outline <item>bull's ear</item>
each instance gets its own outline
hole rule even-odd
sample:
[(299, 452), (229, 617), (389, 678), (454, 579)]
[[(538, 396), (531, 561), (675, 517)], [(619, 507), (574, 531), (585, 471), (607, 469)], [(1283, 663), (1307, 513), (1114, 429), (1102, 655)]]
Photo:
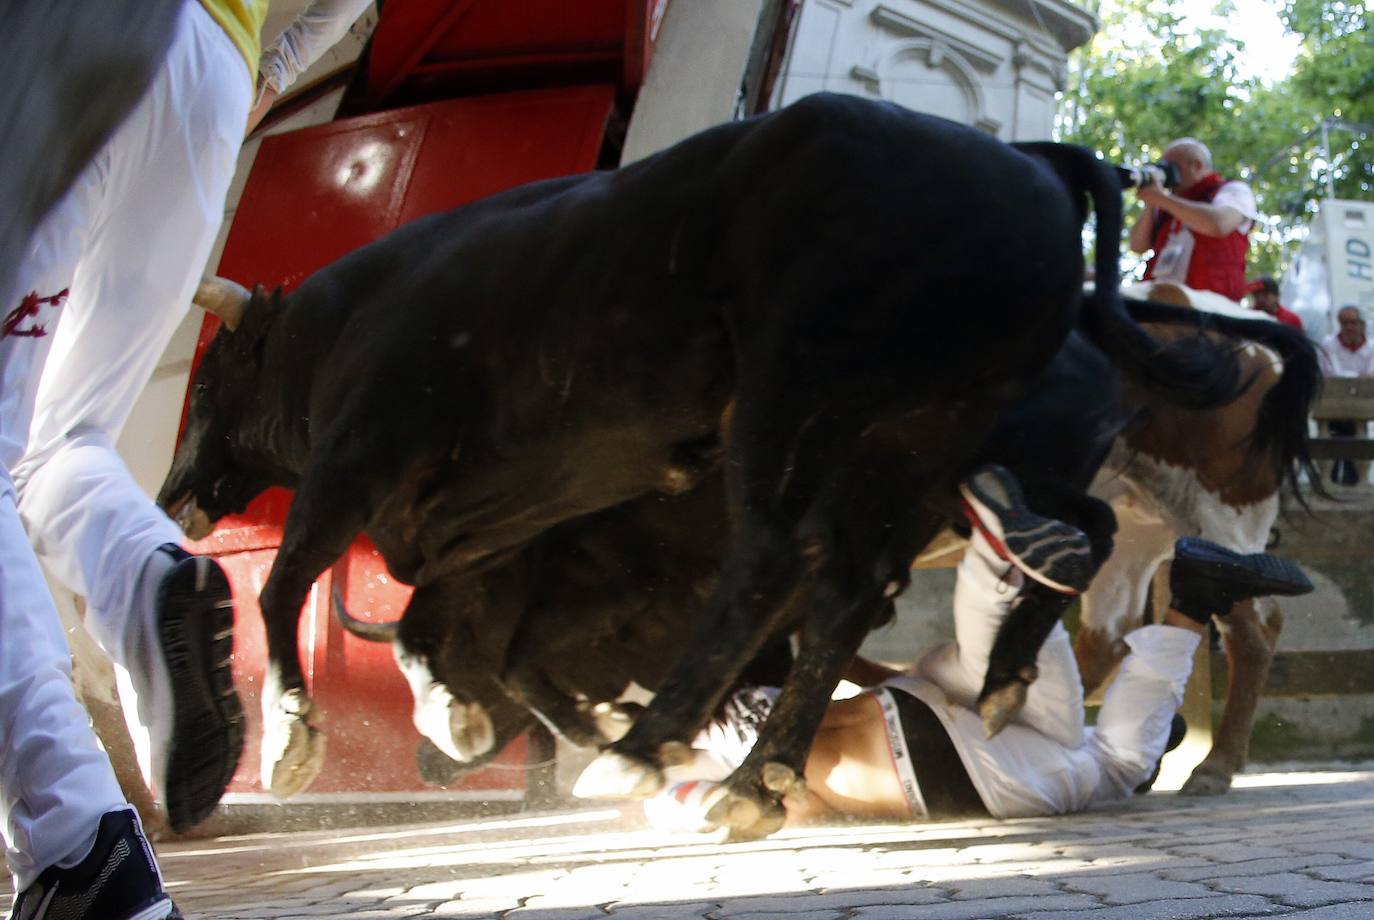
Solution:
[(238, 327), (244, 315), (250, 296), (249, 292), (240, 285), (228, 279), (216, 276), (207, 276), (201, 282), (193, 299), (195, 305), (219, 317), (226, 328), (232, 332)]

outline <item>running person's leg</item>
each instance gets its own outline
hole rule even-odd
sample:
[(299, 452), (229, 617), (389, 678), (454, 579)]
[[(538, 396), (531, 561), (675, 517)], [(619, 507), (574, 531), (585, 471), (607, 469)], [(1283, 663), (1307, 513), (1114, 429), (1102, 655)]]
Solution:
[(57, 577), (87, 600), (87, 626), (115, 661), (127, 668), (140, 695), (140, 717), (153, 733), (155, 779), (178, 831), (201, 819), (213, 808), (234, 770), (242, 740), (241, 714), (229, 680), (227, 632), (232, 623), (227, 584), (211, 559), (187, 559), (178, 547), (182, 534), (135, 482), (113, 447), (130, 411), (191, 300), (220, 223), (250, 101), (250, 83), (242, 56), (199, 4), (187, 3), (180, 15), (168, 57), (140, 104), (119, 128), (99, 160), (100, 193), (38, 390), (26, 457), (14, 469), (21, 513), (35, 548)]
[(135, 813), (125, 800), (109, 762), (74, 691), (71, 678), (71, 654), (45, 578), (22, 525), (9, 469), (18, 462), (27, 443), (39, 373), (64, 311), (68, 289), (87, 240), (91, 214), (101, 192), (103, 160), (97, 158), (34, 232), (23, 254), (22, 271), (14, 277), (16, 287), (3, 292), (5, 321), (0, 326), (0, 637), (0, 818), (3, 822), (7, 861), (17, 894), (12, 915), (29, 918), (40, 903), (52, 913), (75, 918), (180, 917), (165, 890)]

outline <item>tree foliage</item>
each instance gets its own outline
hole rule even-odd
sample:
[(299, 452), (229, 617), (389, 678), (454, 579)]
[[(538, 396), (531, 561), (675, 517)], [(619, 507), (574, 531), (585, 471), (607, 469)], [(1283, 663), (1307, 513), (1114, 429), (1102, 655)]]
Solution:
[[(1168, 140), (1191, 135), (1208, 143), (1221, 174), (1247, 180), (1254, 189), (1263, 219), (1252, 232), (1251, 272), (1279, 275), (1296, 252), (1296, 242), (1329, 185), (1337, 198), (1374, 199), (1369, 146), (1362, 141), (1374, 116), (1374, 43), (1366, 27), (1367, 17), (1364, 0), (1286, 0), (1278, 10), (1287, 29), (1302, 39), (1292, 72), (1272, 84), (1243, 76), (1247, 48), (1223, 29), (1187, 27), (1184, 0), (1104, 0), (1099, 13), (1102, 25), (1091, 44), (1072, 55), (1069, 85), (1061, 102), (1060, 139), (1090, 146), (1116, 162), (1141, 162), (1157, 159)], [(1330, 142), (1330, 163), (1321, 147), (1323, 122)], [(1226, 0), (1215, 9), (1219, 16), (1235, 15)]]

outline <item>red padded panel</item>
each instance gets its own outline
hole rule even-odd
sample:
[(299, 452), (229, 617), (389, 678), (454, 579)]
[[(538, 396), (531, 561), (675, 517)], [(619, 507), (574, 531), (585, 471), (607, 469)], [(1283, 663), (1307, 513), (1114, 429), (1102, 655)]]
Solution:
[(502, 94), (430, 104), (342, 120), (264, 139), (241, 199), (220, 265), (220, 273), (238, 280), (293, 288), (309, 273), (417, 217), (463, 204), (518, 184), (593, 169), (614, 95), (613, 87), (606, 85)]
[(418, 158), (412, 169), (410, 186), (398, 212), (398, 225), (436, 210), (435, 201), (463, 203), (537, 179), (588, 171), (595, 166), (604, 131), (613, 103), (613, 88), (604, 85), (473, 98), (433, 107), (426, 123), (425, 155)]
[(634, 91), (641, 83), (651, 55), (656, 22), (660, 20), (667, 0), (388, 0), (373, 36), (368, 65), (368, 96), (375, 107), (390, 101), (460, 94), (476, 86), (546, 86), (611, 79), (620, 81), (622, 89)]
[[(218, 272), (241, 283), (294, 288), (310, 273), (416, 217), (457, 206), (517, 184), (593, 168), (616, 90), (608, 85), (463, 99), (364, 116), (270, 137), (261, 145), (234, 219)], [(423, 789), (413, 758), (419, 738), (410, 723), (411, 695), (396, 669), (389, 646), (368, 643), (343, 633), (331, 618), (328, 593), (331, 576), (343, 580), (348, 608), (363, 619), (390, 620), (401, 614), (411, 590), (390, 578), (370, 542), (361, 537), (344, 560), (320, 580), (302, 615), (300, 639), (311, 693), (327, 713), (328, 752), (325, 770), (309, 792), (394, 791)], [(233, 791), (258, 790), (261, 681), (266, 651), (257, 599), (279, 541), (290, 493), (271, 489), (240, 515), (223, 519), (215, 533), (194, 548), (218, 557), (228, 569), (236, 598), (235, 676), (249, 714), (249, 740)], [(465, 779), (464, 789), (523, 788), (522, 772), (490, 768)], [(526, 750), (523, 740), (512, 745), (500, 762), (519, 762)], [(197, 359), (218, 326), (216, 319), (206, 318)]]

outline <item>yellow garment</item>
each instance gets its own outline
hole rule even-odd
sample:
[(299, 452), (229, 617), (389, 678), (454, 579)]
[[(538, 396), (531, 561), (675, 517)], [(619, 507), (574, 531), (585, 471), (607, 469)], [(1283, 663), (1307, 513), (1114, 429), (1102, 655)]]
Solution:
[(250, 82), (256, 81), (261, 50), (261, 40), (260, 35), (267, 12), (269, 0), (200, 0), (201, 5), (222, 28), (238, 48), (247, 64)]

